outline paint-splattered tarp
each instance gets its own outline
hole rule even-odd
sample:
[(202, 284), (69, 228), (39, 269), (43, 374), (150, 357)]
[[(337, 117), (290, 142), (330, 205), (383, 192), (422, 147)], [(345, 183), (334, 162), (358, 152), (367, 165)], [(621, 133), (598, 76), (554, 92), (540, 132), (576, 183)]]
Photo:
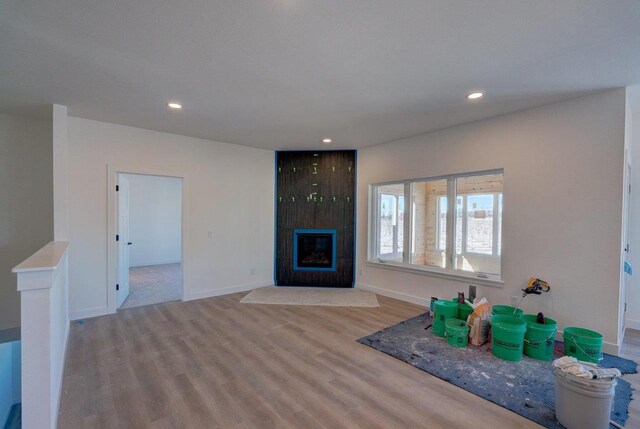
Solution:
[[(361, 343), (399, 359), (492, 402), (517, 413), (548, 428), (563, 428), (554, 417), (555, 404), (554, 379), (551, 363), (532, 359), (525, 356), (521, 362), (508, 362), (495, 357), (490, 353), (490, 344), (462, 349), (449, 346), (444, 339), (434, 336), (431, 329), (425, 330), (431, 323), (431, 317), (426, 313), (357, 340)], [(611, 419), (623, 426), (628, 417), (628, 409), (633, 390), (627, 381), (619, 379), (616, 388), (616, 393)], [(600, 365), (608, 368), (613, 367), (620, 369), (623, 374), (636, 373), (636, 362), (606, 354)], [(557, 357), (562, 356), (562, 343), (556, 345), (555, 353)]]

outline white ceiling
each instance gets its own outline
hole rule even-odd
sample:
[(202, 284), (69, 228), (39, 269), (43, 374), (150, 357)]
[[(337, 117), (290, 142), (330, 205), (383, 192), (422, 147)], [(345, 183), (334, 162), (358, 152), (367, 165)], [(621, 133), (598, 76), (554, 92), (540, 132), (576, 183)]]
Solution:
[[(595, 90), (640, 83), (640, 0), (483, 0), (189, 0), (58, 0), (54, 1), (0, 0), (0, 112), (27, 112), (49, 102), (68, 105), (71, 115), (180, 134), (271, 149), (306, 149), (323, 147), (320, 141), (325, 135), (334, 139), (334, 148), (359, 148), (580, 95)], [(486, 90), (486, 99), (475, 103), (465, 101), (465, 94), (473, 90)], [(166, 110), (165, 101), (180, 100), (185, 109), (178, 113)]]

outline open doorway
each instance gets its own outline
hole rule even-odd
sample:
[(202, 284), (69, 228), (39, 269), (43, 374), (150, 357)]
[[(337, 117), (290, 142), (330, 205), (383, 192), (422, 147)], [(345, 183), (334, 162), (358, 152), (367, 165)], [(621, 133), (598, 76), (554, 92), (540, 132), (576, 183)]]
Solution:
[(173, 301), (182, 300), (182, 178), (141, 174), (117, 173), (117, 271), (116, 308), (122, 309)]

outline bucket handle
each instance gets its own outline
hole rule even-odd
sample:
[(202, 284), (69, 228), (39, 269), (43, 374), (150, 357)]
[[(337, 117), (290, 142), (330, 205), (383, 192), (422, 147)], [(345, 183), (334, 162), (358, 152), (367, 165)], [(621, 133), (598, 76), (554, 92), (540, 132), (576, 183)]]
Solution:
[(525, 338), (524, 341), (530, 344), (536, 345), (541, 344), (546, 342), (552, 338), (555, 337), (556, 332), (553, 332), (550, 336), (543, 340), (539, 341), (531, 341)]
[(445, 338), (448, 337), (448, 333), (445, 329), (444, 336)]
[[(571, 341), (584, 355), (591, 356), (577, 344), (577, 342), (572, 339), (569, 339), (569, 341)], [(597, 358), (598, 362), (602, 361), (604, 358), (602, 350), (601, 349), (599, 358)]]

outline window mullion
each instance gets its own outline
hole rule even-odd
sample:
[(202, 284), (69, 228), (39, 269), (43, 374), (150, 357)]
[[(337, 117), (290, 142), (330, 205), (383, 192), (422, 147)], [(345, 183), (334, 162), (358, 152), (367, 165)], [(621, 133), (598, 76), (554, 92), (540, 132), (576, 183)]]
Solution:
[(373, 255), (374, 254), (375, 259), (379, 259), (380, 255), (381, 226), (380, 214), (381, 212), (381, 196), (378, 188), (376, 188), (374, 197), (375, 201), (375, 224), (374, 229), (375, 227), (374, 235), (375, 239), (374, 246), (375, 246)]
[(392, 241), (392, 254), (397, 254), (398, 250), (398, 234), (399, 212), (399, 205), (398, 196), (394, 196), (395, 200), (395, 209), (394, 211), (395, 225), (392, 225), (393, 230)]
[(455, 212), (456, 204), (455, 179), (449, 178), (447, 181), (447, 203), (446, 244), (446, 265), (445, 269), (450, 270), (454, 270), (455, 240)]
[(468, 208), (467, 206), (468, 202), (467, 195), (464, 195), (462, 199), (463, 204), (462, 207), (462, 220), (461, 235), (462, 233), (461, 253), (463, 254), (467, 253), (467, 241), (468, 219)]
[(440, 217), (441, 207), (441, 197), (437, 195), (436, 200), (436, 220), (435, 225), (436, 223), (435, 240), (435, 250), (437, 251), (442, 250), (440, 247), (440, 237), (441, 221)]
[(493, 201), (492, 224), (492, 254), (497, 256), (498, 250), (498, 238), (499, 226), (497, 221), (498, 205), (498, 194), (494, 192), (493, 197)]

